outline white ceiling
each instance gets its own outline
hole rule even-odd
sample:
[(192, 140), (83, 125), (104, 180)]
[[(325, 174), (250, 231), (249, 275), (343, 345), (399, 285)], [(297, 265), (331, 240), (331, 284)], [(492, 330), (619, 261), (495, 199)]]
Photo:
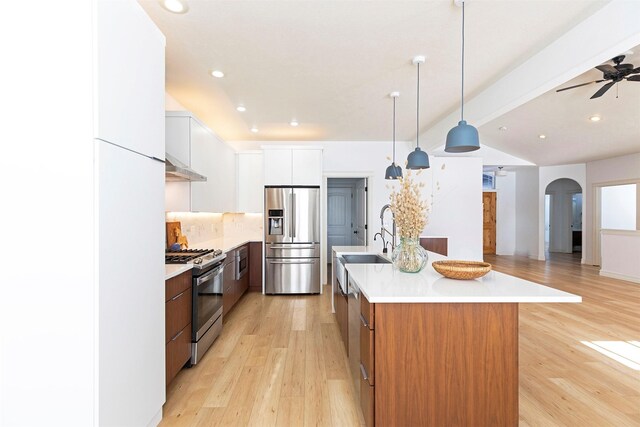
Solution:
[[(623, 81), (613, 87), (599, 98), (589, 99), (593, 94), (607, 82), (585, 86), (557, 93), (555, 90), (577, 84), (594, 81), (602, 78), (602, 72), (593, 69), (480, 127), (479, 131), (481, 135), (492, 147), (542, 166), (584, 162), (632, 153), (640, 152), (640, 82)], [(627, 55), (624, 62), (640, 67), (640, 46), (633, 49), (634, 55)], [(592, 122), (588, 119), (593, 115), (601, 117), (600, 122)], [(507, 126), (506, 132), (498, 129), (502, 126)], [(538, 138), (541, 133), (547, 137), (543, 140)]]
[[(460, 30), (461, 10), (450, 1), (346, 1), (314, 0), (298, 1), (190, 0), (188, 13), (180, 15), (169, 13), (155, 0), (139, 0), (167, 38), (167, 91), (226, 140), (390, 140), (392, 101), (385, 96), (393, 90), (399, 90), (397, 132), (398, 140), (415, 139), (416, 70), (410, 59), (417, 54), (427, 55), (427, 62), (421, 69), (421, 132), (457, 109), (460, 95)], [(470, 99), (608, 2), (598, 0), (527, 0), (515, 1), (473, 0), (466, 4), (466, 96)], [(591, 88), (541, 97), (503, 117), (509, 129), (508, 137), (491, 133), (492, 123), (480, 127), (499, 148), (537, 163), (555, 163), (565, 151), (557, 148), (560, 135), (566, 141), (577, 118), (593, 114), (589, 108), (599, 103), (612, 104), (602, 108), (604, 121), (594, 125), (601, 128), (620, 119), (603, 111), (617, 111), (620, 100), (611, 101), (613, 90), (597, 102), (588, 100)], [(541, 154), (541, 143), (530, 144), (524, 136), (532, 132), (535, 138), (542, 131), (549, 135), (545, 146), (553, 145), (556, 154)], [(584, 109), (569, 122), (559, 99), (567, 99), (576, 108)], [(213, 68), (226, 72), (224, 79), (214, 79), (208, 74)], [(624, 83), (620, 89), (620, 99), (633, 96), (626, 89), (634, 83)], [(293, 117), (301, 123), (296, 129), (287, 124)], [(243, 114), (234, 109), (239, 103), (247, 107)], [(531, 111), (519, 111), (530, 108), (540, 114), (534, 121)], [(253, 125), (261, 129), (257, 135), (248, 131)], [(585, 158), (599, 154), (584, 149)], [(556, 110), (555, 116), (548, 107), (549, 99)]]

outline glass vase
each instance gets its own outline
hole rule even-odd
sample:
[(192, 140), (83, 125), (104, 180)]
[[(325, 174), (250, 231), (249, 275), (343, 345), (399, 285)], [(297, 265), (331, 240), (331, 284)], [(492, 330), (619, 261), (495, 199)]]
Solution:
[(393, 251), (392, 256), (392, 262), (395, 267), (404, 272), (415, 273), (419, 272), (426, 266), (428, 259), (427, 251), (419, 244), (419, 238), (401, 237), (400, 242)]

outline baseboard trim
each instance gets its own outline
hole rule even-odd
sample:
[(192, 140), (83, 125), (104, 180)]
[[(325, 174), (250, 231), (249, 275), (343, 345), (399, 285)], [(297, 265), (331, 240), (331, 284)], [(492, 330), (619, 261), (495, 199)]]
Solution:
[(148, 424), (147, 427), (157, 427), (160, 423), (162, 419), (162, 408), (160, 408), (160, 410), (154, 416)]
[(640, 284), (640, 277), (629, 276), (617, 273), (606, 271), (601, 269), (598, 273), (602, 276), (627, 281)]

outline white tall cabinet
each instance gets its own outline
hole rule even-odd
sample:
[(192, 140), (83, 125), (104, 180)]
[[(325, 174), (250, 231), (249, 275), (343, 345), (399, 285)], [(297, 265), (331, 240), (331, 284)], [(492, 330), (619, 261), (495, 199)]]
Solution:
[(263, 153), (260, 151), (248, 151), (236, 153), (237, 163), (237, 212), (259, 213), (263, 213), (263, 190), (264, 186), (263, 165)]
[(110, 426), (138, 425), (143, 426), (158, 423), (165, 398), (164, 275), (164, 124), (164, 58), (165, 38), (137, 2), (100, 0), (97, 9), (97, 64), (96, 159), (98, 302), (97, 306), (98, 362), (97, 416), (99, 425)]
[[(166, 192), (167, 211), (217, 212), (234, 212), (236, 208), (236, 163), (235, 152), (191, 113), (184, 111), (178, 112), (166, 112), (166, 152), (175, 157), (195, 171), (207, 177), (207, 181), (199, 182), (168, 182)], [(184, 196), (188, 194), (188, 199)]]
[[(157, 426), (165, 398), (164, 367), (163, 163), (153, 158), (164, 157), (164, 37), (135, 0), (70, 0), (63, 2), (10, 2), (3, 6), (0, 28), (13, 36), (3, 45), (3, 60), (13, 65), (4, 69), (0, 85), (6, 107), (0, 131), (7, 157), (12, 159), (3, 170), (7, 179), (1, 190), (4, 204), (21, 208), (0, 211), (2, 222), (13, 225), (4, 232), (9, 243), (0, 248), (6, 264), (0, 301), (0, 426)], [(33, 246), (44, 248), (35, 255)]]

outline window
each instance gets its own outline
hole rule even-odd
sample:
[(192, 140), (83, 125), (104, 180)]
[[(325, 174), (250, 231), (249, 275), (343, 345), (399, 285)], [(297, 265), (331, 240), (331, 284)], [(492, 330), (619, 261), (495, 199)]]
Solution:
[(495, 176), (493, 172), (483, 172), (483, 190), (495, 190)]

